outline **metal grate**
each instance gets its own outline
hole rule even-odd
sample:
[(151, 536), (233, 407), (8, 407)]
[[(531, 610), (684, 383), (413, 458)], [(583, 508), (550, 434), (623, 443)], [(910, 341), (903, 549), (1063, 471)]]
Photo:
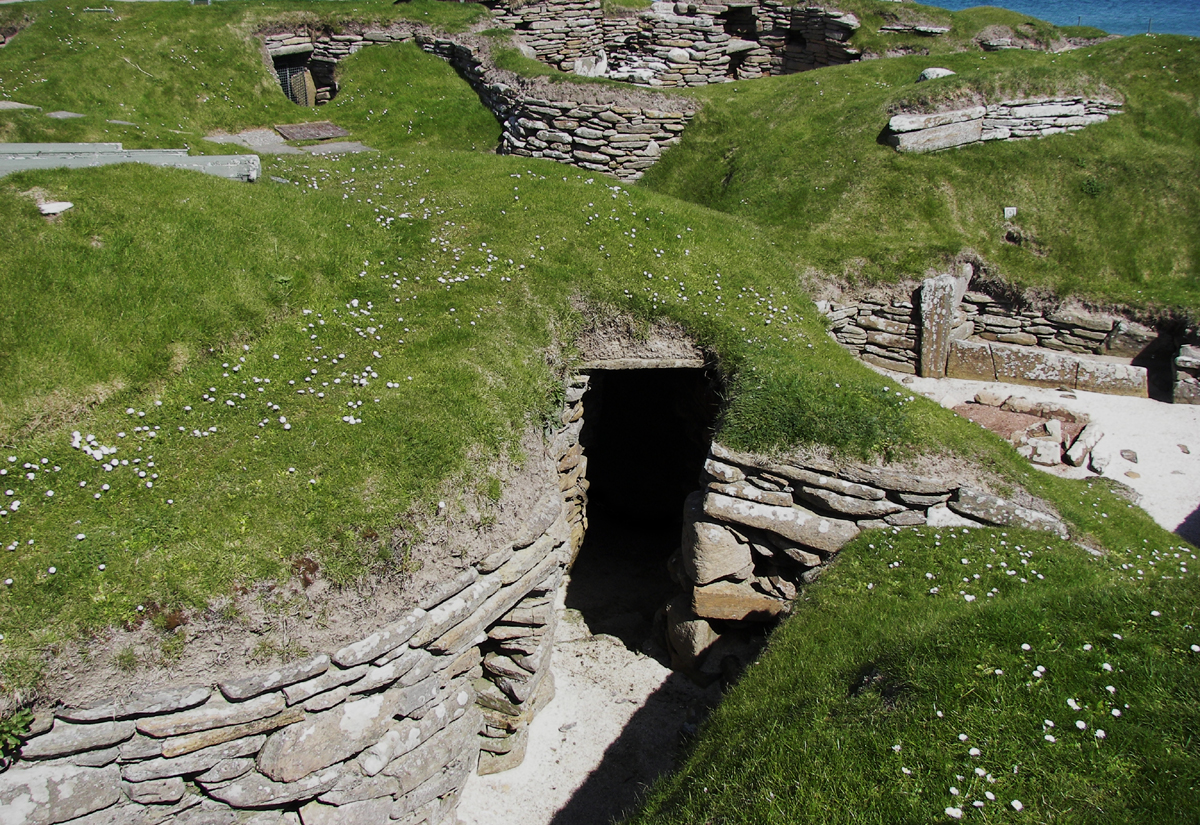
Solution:
[(294, 103), (304, 106), (313, 106), (315, 101), (310, 90), (314, 88), (308, 74), (308, 70), (303, 65), (294, 67), (276, 67), (277, 75), (284, 94)]

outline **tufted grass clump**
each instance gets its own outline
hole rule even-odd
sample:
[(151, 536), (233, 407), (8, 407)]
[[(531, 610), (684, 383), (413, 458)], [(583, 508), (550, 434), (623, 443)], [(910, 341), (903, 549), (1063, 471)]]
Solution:
[[(1159, 530), (1143, 543), (1121, 545), (1099, 557), (1046, 535), (1013, 530), (926, 528), (864, 532), (806, 594), (771, 638), (765, 653), (713, 713), (678, 774), (660, 782), (631, 823), (702, 822), (742, 823), (847, 822), (887, 823), (970, 822), (1185, 822), (1195, 817), (1200, 776), (1200, 646), (1196, 549)], [(1109, 507), (1112, 502), (1096, 491), (1087, 502)]]

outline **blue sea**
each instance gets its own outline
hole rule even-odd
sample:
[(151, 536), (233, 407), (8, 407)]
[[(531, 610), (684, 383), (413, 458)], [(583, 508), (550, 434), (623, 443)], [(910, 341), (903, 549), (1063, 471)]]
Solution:
[(1081, 25), (1097, 27), (1113, 34), (1129, 35), (1146, 33), (1148, 28), (1151, 32), (1200, 36), (1200, 0), (1003, 0), (999, 2), (952, 0), (924, 0), (929, 4), (955, 11), (981, 5), (999, 6), (1060, 25)]

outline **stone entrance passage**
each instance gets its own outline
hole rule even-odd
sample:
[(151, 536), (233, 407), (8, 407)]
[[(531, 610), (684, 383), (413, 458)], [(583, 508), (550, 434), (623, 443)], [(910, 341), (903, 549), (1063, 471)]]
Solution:
[(715, 378), (703, 368), (681, 369), (626, 369), (593, 371), (583, 402), (584, 422), (580, 438), (587, 464), (589, 528), (572, 571), (565, 606), (579, 610), (594, 633), (606, 633), (620, 638), (629, 649), (643, 649), (651, 637), (656, 613), (678, 589), (668, 573), (668, 561), (679, 545), (684, 500), (697, 486), (712, 434), (719, 399)]

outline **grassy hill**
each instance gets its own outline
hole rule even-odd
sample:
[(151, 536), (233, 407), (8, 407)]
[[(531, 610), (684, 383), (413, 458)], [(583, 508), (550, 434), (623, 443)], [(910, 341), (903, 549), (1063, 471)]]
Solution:
[[(557, 411), (580, 301), (602, 310), (678, 321), (717, 357), (728, 386), (719, 437), (731, 446), (762, 451), (813, 443), (857, 455), (952, 451), (1056, 504), (1080, 536), (1116, 552), (1179, 553), (1178, 542), (1106, 489), (1037, 475), (1001, 441), (861, 366), (829, 339), (805, 290), (816, 272), (885, 280), (915, 275), (970, 246), (1014, 280), (1149, 306), (1196, 307), (1195, 232), (1195, 41), (1137, 38), (1067, 55), (945, 56), (963, 71), (929, 94), (1043, 87), (1062, 75), (1125, 95), (1127, 114), (1074, 136), (909, 158), (873, 143), (891, 107), (926, 92), (906, 85), (923, 62), (906, 58), (699, 91), (706, 109), (643, 184), (632, 187), (556, 164), (494, 155), (498, 125), (454, 71), (411, 46), (369, 48), (339, 66), (342, 94), (317, 112), (295, 109), (277, 90), (250, 34), (268, 23), (347, 18), (344, 4), (128, 4), (115, 15), (85, 15), (61, 0), (0, 8), (0, 23), (25, 27), (0, 53), (0, 90), (15, 100), (86, 115), (58, 122), (36, 112), (0, 112), (1, 140), (120, 140), (130, 147), (186, 145), (194, 151), (231, 151), (199, 139), (205, 132), (329, 117), (380, 151), (346, 158), (268, 157), (256, 185), (138, 166), (29, 173), (0, 178), (0, 489), (6, 514), (0, 523), (0, 687), (29, 696), (58, 643), (136, 618), (139, 606), (201, 608), (210, 598), (290, 573), (292, 562), (309, 557), (334, 584), (421, 565), (395, 530), (433, 511), (448, 479), (464, 478), (458, 499), (495, 497), (498, 480), (477, 469), (499, 459), (520, 460), (519, 435)], [(1189, 678), (1194, 575), (1165, 584), (1125, 583), (1120, 565), (1087, 561), (1073, 545), (1037, 550), (1065, 572), (992, 613), (958, 614), (969, 603), (935, 599), (927, 616), (889, 551), (944, 569), (967, 549), (914, 533), (883, 542), (865, 536), (788, 624), (698, 745), (692, 767), (658, 791), (645, 816), (665, 821), (738, 821), (739, 789), (763, 778), (736, 765), (797, 776), (804, 751), (777, 754), (744, 715), (774, 709), (783, 685), (839, 683), (881, 648), (897, 652), (881, 669), (914, 684), (911, 715), (894, 724), (931, 781), (944, 779), (943, 745), (913, 745), (927, 704), (974, 671), (981, 632), (1011, 656), (1037, 615), (1040, 638), (1071, 639), (1084, 632), (1089, 610), (1055, 611), (1086, 596), (1105, 601), (1104, 625), (1141, 621), (1149, 604), (1171, 622), (1160, 641), (1120, 654), (1160, 675), (1120, 683), (1134, 705), (1184, 709), (1144, 716), (1121, 761), (1055, 755), (1044, 764), (1119, 793), (1164, 771), (1149, 745), (1158, 737), (1196, 765), (1195, 682)], [(356, 3), (354, 15), (381, 21), (399, 13), (446, 27), (467, 25), (479, 7), (417, 0), (403, 5)], [(829, 725), (800, 711), (779, 717), (790, 737), (846, 744), (837, 725), (874, 726), (881, 720), (855, 705)], [(991, 241), (1000, 208), (1013, 197), (1046, 249), (1044, 259)], [(825, 643), (826, 671), (794, 669), (819, 657), (791, 640), (805, 636), (806, 614), (848, 630)], [(895, 797), (879, 810), (927, 822), (942, 797)], [(839, 770), (849, 784), (882, 769), (869, 749)], [(47, 222), (34, 207), (33, 193), (76, 203), (62, 218)], [(1014, 686), (996, 719), (1043, 712)], [(1037, 799), (1017, 788), (1036, 818), (1058, 817), (1058, 789)], [(162, 629), (164, 655), (186, 654), (187, 628)], [(724, 768), (711, 756), (735, 729), (747, 731)], [(955, 707), (973, 725), (992, 709), (977, 696)], [(1182, 767), (1165, 798), (1192, 805)], [(897, 590), (857, 591), (862, 581), (894, 582)], [(1091, 174), (1101, 198), (1075, 191)], [(932, 649), (949, 663), (935, 681)], [(1147, 79), (1151, 57), (1170, 69)], [(727, 780), (709, 784), (708, 765)]]
[[(753, 82), (708, 87), (695, 93), (707, 103), (685, 134), (683, 144), (648, 172), (644, 186), (747, 218), (772, 230), (782, 249), (818, 277), (882, 283), (918, 275), (967, 249), (984, 258), (992, 273), (1016, 285), (1135, 306), (1200, 307), (1200, 236), (1189, 217), (1200, 211), (1200, 118), (1200, 39), (1166, 36), (1127, 38), (1060, 54), (1016, 51), (902, 57)], [(929, 155), (902, 155), (877, 141), (892, 112), (933, 109), (952, 101), (999, 100), (1065, 92), (1092, 94), (1125, 101), (1123, 114), (1078, 132), (1032, 141), (978, 145)], [(1018, 207), (1017, 223), (1030, 243), (1007, 243), (1002, 212), (1005, 206)], [(956, 76), (916, 84), (921, 69), (935, 65), (956, 71)]]

